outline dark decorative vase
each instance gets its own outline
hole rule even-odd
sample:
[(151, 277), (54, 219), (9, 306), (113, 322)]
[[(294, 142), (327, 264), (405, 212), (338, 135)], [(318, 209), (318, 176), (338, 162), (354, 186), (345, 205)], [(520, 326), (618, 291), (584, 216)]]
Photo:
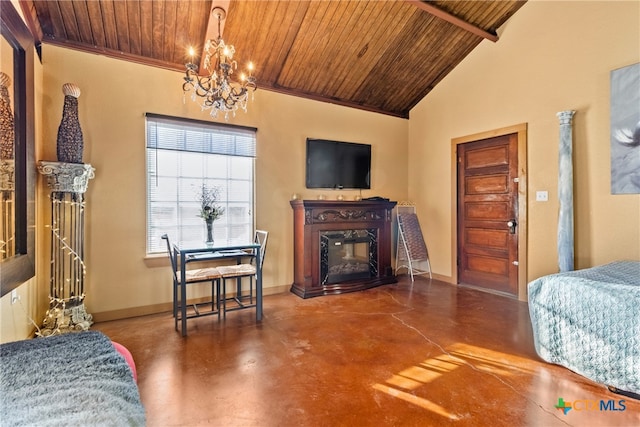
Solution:
[(14, 124), (14, 119), (11, 107), (11, 103), (8, 89), (11, 84), (11, 80), (9, 76), (3, 72), (0, 72), (0, 160), (14, 160), (14, 154), (15, 133)]
[(206, 241), (205, 243), (209, 246), (213, 246), (214, 242), (213, 235), (213, 220), (205, 220), (207, 236)]
[(59, 162), (74, 163), (83, 163), (83, 136), (78, 117), (78, 98), (80, 95), (80, 91), (79, 87), (71, 83), (63, 84), (63, 92), (65, 96), (62, 118), (58, 131), (57, 142), (57, 158)]

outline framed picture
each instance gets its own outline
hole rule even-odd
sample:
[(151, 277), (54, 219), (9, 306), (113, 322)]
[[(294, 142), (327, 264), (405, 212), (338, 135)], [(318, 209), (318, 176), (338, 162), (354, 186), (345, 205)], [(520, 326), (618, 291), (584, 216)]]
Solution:
[(611, 136), (611, 194), (640, 194), (640, 63), (611, 71), (611, 106), (610, 110)]

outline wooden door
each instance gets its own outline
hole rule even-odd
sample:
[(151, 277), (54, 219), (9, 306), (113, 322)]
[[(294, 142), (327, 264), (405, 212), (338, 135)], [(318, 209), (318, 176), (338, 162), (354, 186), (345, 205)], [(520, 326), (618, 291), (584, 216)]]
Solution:
[(518, 296), (518, 174), (518, 143), (517, 134), (509, 134), (457, 145), (458, 218), (458, 283), (475, 286)]

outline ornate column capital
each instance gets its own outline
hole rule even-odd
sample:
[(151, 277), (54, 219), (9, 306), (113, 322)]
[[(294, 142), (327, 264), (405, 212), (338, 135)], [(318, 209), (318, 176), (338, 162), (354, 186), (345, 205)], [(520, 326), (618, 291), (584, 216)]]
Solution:
[(574, 110), (567, 110), (556, 113), (556, 115), (559, 119), (560, 125), (569, 125), (572, 123), (572, 119), (576, 111)]
[(40, 161), (38, 164), (38, 169), (41, 174), (47, 177), (47, 184), (52, 192), (85, 193), (88, 187), (88, 181), (96, 176), (94, 173), (95, 169), (89, 164), (77, 163), (72, 163), (45, 161)]

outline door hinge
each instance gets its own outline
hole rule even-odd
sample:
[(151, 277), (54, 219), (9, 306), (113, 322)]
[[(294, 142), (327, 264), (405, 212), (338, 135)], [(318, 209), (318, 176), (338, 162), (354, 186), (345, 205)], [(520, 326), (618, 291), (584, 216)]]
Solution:
[(512, 263), (513, 265), (518, 266), (519, 265), (519, 261), (513, 261)]

